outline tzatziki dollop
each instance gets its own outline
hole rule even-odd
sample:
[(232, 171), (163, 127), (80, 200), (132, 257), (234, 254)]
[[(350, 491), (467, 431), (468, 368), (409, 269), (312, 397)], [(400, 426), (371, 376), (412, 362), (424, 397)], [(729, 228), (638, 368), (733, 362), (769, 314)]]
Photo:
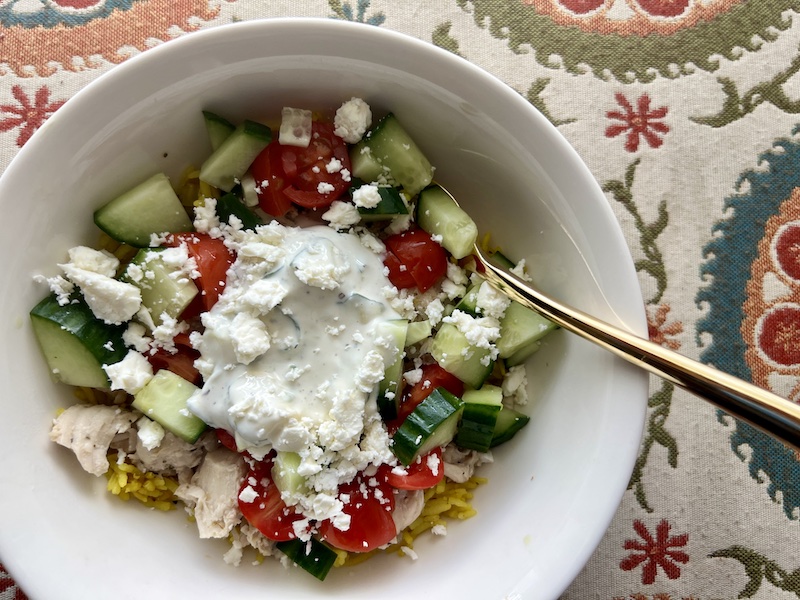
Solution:
[(335, 492), (336, 486), (372, 465), (394, 462), (385, 428), (376, 407), (377, 384), (384, 378), (385, 365), (393, 363), (400, 351), (392, 337), (382, 332), (385, 322), (401, 318), (386, 301), (383, 290), (388, 283), (381, 257), (365, 247), (354, 233), (340, 233), (327, 226), (290, 227), (274, 222), (251, 231), (228, 231), (227, 242), (238, 254), (228, 274), (226, 289), (212, 309), (202, 315), (203, 333), (194, 335), (193, 344), (202, 355), (196, 363), (206, 383), (188, 402), (189, 409), (210, 425), (232, 432), (239, 448), (260, 459), (271, 450), (293, 452), (300, 454), (299, 474), (308, 477), (312, 497), (292, 499), (304, 505), (306, 517), (328, 518), (335, 507), (314, 497), (313, 492)]

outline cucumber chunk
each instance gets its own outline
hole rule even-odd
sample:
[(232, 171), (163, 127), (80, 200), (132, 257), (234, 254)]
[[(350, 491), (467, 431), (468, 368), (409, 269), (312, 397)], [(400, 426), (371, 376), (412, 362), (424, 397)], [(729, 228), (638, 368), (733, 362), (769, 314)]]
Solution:
[(407, 331), (405, 343), (406, 347), (414, 345), (430, 337), (432, 333), (432, 327), (429, 320), (425, 320), (423, 321), (418, 321), (409, 323)]
[(437, 388), (416, 407), (396, 431), (393, 437), (392, 451), (398, 459), (404, 466), (408, 466), (419, 457), (426, 454), (436, 447), (443, 446), (452, 441), (456, 433), (463, 408), (463, 401), (442, 387)]
[(228, 193), (243, 176), (260, 152), (270, 143), (272, 136), (270, 128), (265, 125), (252, 121), (244, 121), (206, 160), (201, 167), (199, 179)]
[(386, 172), (381, 164), (372, 153), (371, 148), (362, 142), (350, 149), (351, 172), (352, 176), (370, 183), (381, 181), (386, 174)]
[(302, 460), (299, 454), (295, 452), (283, 451), (278, 451), (274, 459), (271, 474), (276, 487), (282, 492), (295, 494), (307, 488), (307, 481), (306, 477), (298, 473), (298, 469)]
[(503, 406), (498, 415), (490, 447), (495, 447), (511, 439), (530, 421), (529, 417), (515, 410)]
[[(351, 164), (352, 168), (358, 167), (358, 172), (352, 170), (355, 176), (370, 182), (375, 181), (386, 171), (387, 175), (401, 186), (409, 196), (413, 197), (431, 183), (433, 172), (431, 164), (394, 115), (390, 113), (380, 121), (370, 133), (351, 150), (351, 157), (363, 161), (356, 165)], [(370, 149), (362, 155), (363, 148)], [(379, 173), (377, 167), (381, 167)]]
[[(358, 211), (363, 222), (373, 222), (383, 220), (389, 220), (399, 216), (408, 214), (408, 208), (397, 188), (385, 186), (378, 186), (377, 190), (381, 199), (377, 206), (370, 208), (358, 207)], [(357, 185), (350, 188), (351, 195), (362, 185)]]
[(234, 216), (241, 221), (243, 229), (248, 230), (255, 230), (256, 227), (263, 224), (263, 221), (233, 193), (228, 193), (217, 200), (216, 211), (220, 221), (227, 224), (231, 216)]
[(234, 131), (235, 127), (231, 122), (217, 114), (209, 111), (203, 111), (204, 120), (210, 143), (213, 151), (217, 150), (222, 144)]
[(276, 548), (282, 552), (297, 565), (321, 581), (325, 579), (337, 557), (337, 553), (324, 543), (312, 537), (307, 543), (296, 538), (291, 540), (276, 542)]
[(517, 354), (517, 361), (521, 355), (525, 359), (538, 349), (542, 338), (557, 328), (556, 324), (530, 309), (512, 300), (500, 322), (500, 336), (496, 342), (500, 358), (507, 359)]
[(200, 389), (188, 381), (166, 369), (162, 369), (135, 395), (132, 406), (151, 419), (159, 423), (165, 429), (192, 445), (207, 428), (207, 424), (188, 410), (187, 400)]
[(107, 324), (95, 317), (86, 303), (78, 297), (68, 304), (60, 306), (55, 295), (49, 295), (31, 310), (30, 315), (33, 331), (51, 372), (57, 380), (69, 385), (107, 389), (111, 384), (102, 366), (117, 363), (125, 357), (127, 350), (122, 337), (124, 327)]
[(493, 440), (497, 420), (502, 407), (502, 400), (503, 396), (502, 389), (496, 386), (485, 385), (479, 390), (468, 390), (463, 395), (464, 408), (460, 426), (454, 442), (462, 448), (472, 449), (482, 452), (488, 451)]
[[(164, 314), (173, 319), (177, 319), (199, 292), (195, 282), (177, 267), (167, 264), (162, 257), (163, 253), (172, 250), (167, 248), (140, 249), (132, 260), (122, 279), (141, 288), (142, 305), (149, 313), (156, 326), (162, 323)], [(134, 271), (139, 273), (138, 277), (131, 276)]]
[(477, 305), (478, 292), (484, 280), (482, 277), (477, 282), (470, 286), (464, 296), (454, 308), (467, 313), (473, 316), (479, 316)]
[(421, 191), (417, 204), (417, 222), (419, 226), (433, 236), (440, 236), (442, 246), (451, 253), (454, 258), (459, 260), (471, 254), (478, 235), (478, 230), (476, 224), (466, 212), (458, 206), (449, 194), (438, 185), (433, 185)]
[(165, 174), (158, 173), (106, 204), (94, 213), (94, 221), (97, 226), (115, 240), (137, 247), (145, 247), (149, 245), (152, 234), (184, 232), (193, 230), (192, 222)]
[(397, 411), (399, 404), (404, 362), (404, 351), (408, 326), (408, 321), (401, 319), (382, 322), (378, 331), (378, 336), (388, 336), (393, 340), (399, 350), (397, 357), (393, 363), (386, 366), (384, 376), (379, 384), (377, 401), (379, 411), (385, 422), (397, 418)]
[(443, 323), (435, 336), (431, 348), (431, 354), (441, 367), (468, 385), (474, 388), (479, 388), (489, 376), (494, 368), (490, 350), (473, 346), (468, 341), (463, 333), (454, 325), (450, 323)]

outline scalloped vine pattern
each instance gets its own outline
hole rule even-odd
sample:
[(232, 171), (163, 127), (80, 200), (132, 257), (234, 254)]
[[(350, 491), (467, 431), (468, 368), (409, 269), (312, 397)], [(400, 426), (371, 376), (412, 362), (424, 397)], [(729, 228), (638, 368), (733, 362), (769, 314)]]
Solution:
[(0, 0), (0, 33), (2, 37), (0, 48), (0, 74), (14, 73), (18, 76), (48, 76), (60, 69), (74, 71), (100, 67), (104, 61), (119, 63), (129, 57), (132, 49), (144, 51), (156, 40), (166, 41), (175, 36), (169, 32), (176, 26), (185, 32), (198, 29), (197, 20), (208, 21), (217, 16), (220, 8), (211, 8), (208, 0), (51, 0), (36, 6), (17, 0)]
[[(477, 26), (487, 27), (495, 38), (507, 40), (509, 48), (515, 52), (531, 50), (542, 65), (555, 68), (563, 68), (572, 73), (583, 73), (587, 67), (599, 78), (612, 77), (624, 82), (650, 82), (658, 76), (677, 78), (698, 70), (713, 72), (719, 68), (718, 56), (734, 61), (745, 51), (754, 51), (765, 41), (771, 41), (792, 24), (785, 14), (788, 9), (800, 10), (800, 0), (709, 0), (703, 3), (692, 0), (521, 0), (505, 2), (490, 0), (456, 0), (463, 11), (471, 13)], [(571, 37), (572, 43), (563, 43)]]

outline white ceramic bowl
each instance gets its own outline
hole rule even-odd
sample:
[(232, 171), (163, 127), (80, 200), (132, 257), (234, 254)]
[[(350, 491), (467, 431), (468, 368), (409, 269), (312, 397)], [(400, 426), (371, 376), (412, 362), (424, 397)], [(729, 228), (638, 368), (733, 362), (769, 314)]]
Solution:
[(406, 599), (411, 593), (439, 599), (556, 598), (574, 578), (600, 540), (624, 492), (640, 442), (647, 394), (647, 376), (564, 331), (554, 334), (532, 363), (530, 425), (512, 442), (495, 451), (496, 462), (482, 471), (490, 482), (475, 493), (476, 518), (450, 526), (448, 536), (417, 540), (418, 561), (383, 555), (358, 568), (334, 570), (324, 583), (268, 560), (263, 566), (228, 567), (220, 558), (227, 544), (199, 540), (183, 511), (152, 512), (134, 502), (124, 503), (104, 491), (105, 480), (83, 473), (70, 452), (47, 441), (54, 411), (71, 403), (71, 391), (51, 382), (30, 329), (27, 313), (46, 291), (31, 280), (34, 273), (52, 274), (70, 246), (97, 240), (90, 213), (106, 200), (160, 169), (176, 177), (188, 163), (197, 164), (209, 151), (199, 111), (210, 108), (234, 119), (277, 113), (283, 105), (328, 109), (353, 96), (363, 97), (379, 111), (393, 110), (437, 167), (436, 176), (511, 256), (527, 258), (542, 286), (573, 305), (644, 334), (646, 326), (637, 280), (623, 236), (602, 192), (582, 162), (556, 129), (519, 95), (482, 70), (430, 44), (375, 27), (328, 20), (289, 19), (246, 22), (192, 34), (149, 51), (111, 70), (67, 102), (29, 141), (0, 180), (0, 206), (6, 226), (0, 241), (2, 264), (0, 279), (0, 379), (3, 383), (0, 414), (0, 558), (32, 598), (58, 599), (293, 598)]

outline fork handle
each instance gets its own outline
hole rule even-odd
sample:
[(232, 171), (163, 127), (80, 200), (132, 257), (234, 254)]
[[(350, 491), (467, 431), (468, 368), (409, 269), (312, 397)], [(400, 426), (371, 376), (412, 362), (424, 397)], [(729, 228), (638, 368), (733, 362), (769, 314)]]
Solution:
[(485, 268), (485, 278), (511, 298), (536, 311), (566, 329), (612, 352), (618, 356), (710, 402), (725, 412), (747, 423), (778, 440), (800, 454), (800, 406), (790, 401), (743, 380), (673, 351), (550, 298), (532, 287), (518, 277), (492, 264), (478, 253), (478, 259)]

